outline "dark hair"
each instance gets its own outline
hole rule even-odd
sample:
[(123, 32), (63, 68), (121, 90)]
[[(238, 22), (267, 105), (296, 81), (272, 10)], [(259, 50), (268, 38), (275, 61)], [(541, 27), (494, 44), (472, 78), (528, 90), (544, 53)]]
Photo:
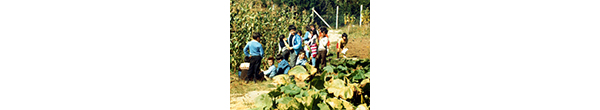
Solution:
[(346, 38), (347, 40), (348, 35), (345, 33), (343, 33), (342, 36), (342, 38)]
[[(312, 30), (311, 33), (312, 34), (317, 34), (317, 31), (316, 30)], [(312, 36), (311, 35), (311, 37), (312, 37)]]
[(260, 33), (256, 32), (254, 34), (253, 32), (252, 38), (256, 40), (257, 39), (262, 36)]
[(327, 34), (328, 31), (326, 27), (325, 26), (321, 26), (320, 30), (324, 33)]
[(250, 62), (250, 57), (246, 57), (248, 56), (244, 57), (244, 62)]
[(273, 57), (269, 57), (267, 60), (267, 61), (270, 60), (274, 60), (274, 58)]
[(306, 27), (306, 31), (311, 31), (310, 25), (309, 25), (307, 26)]
[[(304, 55), (305, 51), (304, 50), (300, 50), (298, 55)], [(305, 55), (305, 57), (306, 57), (306, 56)]]
[(296, 27), (294, 25), (290, 25), (288, 28), (289, 31), (294, 30), (296, 30)]
[(282, 60), (283, 59), (283, 55), (279, 54), (276, 56), (277, 61), (278, 60)]
[(279, 38), (279, 40), (281, 40), (285, 39), (285, 36), (284, 35), (280, 35)]

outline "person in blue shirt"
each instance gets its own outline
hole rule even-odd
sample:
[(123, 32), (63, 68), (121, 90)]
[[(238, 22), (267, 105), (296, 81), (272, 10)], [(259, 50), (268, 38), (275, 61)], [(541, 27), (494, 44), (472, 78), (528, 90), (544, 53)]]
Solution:
[(269, 68), (265, 71), (263, 71), (264, 75), (265, 76), (269, 78), (270, 78), (274, 77), (277, 72), (276, 70), (277, 70), (275, 65), (274, 64), (274, 59), (273, 57), (269, 57), (267, 60), (267, 62), (269, 66)]
[(297, 59), (297, 56), (302, 49), (302, 38), (296, 31), (296, 27), (294, 25), (290, 25), (288, 28), (290, 32), (290, 40), (292, 47), (289, 48), (290, 50), (294, 50), (293, 51), (290, 56), (290, 59), (289, 57), (291, 67), (295, 66), (295, 63)]
[(260, 44), (260, 37), (263, 36), (259, 33), (253, 33), (252, 38), (254, 39), (253, 40), (247, 43), (243, 50), (245, 55), (250, 58), (250, 65), (248, 73), (248, 76), (244, 79), (247, 81), (253, 80), (256, 84), (257, 77), (260, 71), (261, 60), (264, 54), (264, 50), (263, 49), (262, 44)]
[(310, 40), (312, 36), (311, 32), (312, 30), (310, 26), (312, 25), (308, 25), (307, 27), (306, 25), (306, 31), (303, 38), (302, 37), (304, 45), (305, 46), (304, 49), (306, 56), (310, 56), (311, 50), (310, 52), (309, 41)]
[(305, 66), (305, 65), (307, 62), (307, 60), (304, 53), (306, 53), (304, 51), (300, 51), (300, 53), (297, 60), (296, 65), (297, 66)]
[(288, 74), (288, 70), (289, 71), (291, 67), (290, 67), (288, 62), (284, 59), (282, 55), (279, 55), (276, 57), (278, 64), (276, 71), (277, 74)]

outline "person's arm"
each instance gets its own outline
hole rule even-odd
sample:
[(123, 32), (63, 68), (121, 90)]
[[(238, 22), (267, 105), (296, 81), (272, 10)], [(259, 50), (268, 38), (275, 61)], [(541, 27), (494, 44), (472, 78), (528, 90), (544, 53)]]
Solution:
[(300, 49), (301, 45), (301, 41), (300, 36), (296, 35), (294, 36), (296, 36), (294, 41), (293, 46), (292, 48), (295, 49)]
[(265, 75), (266, 74), (271, 74), (269, 73), (273, 72), (274, 68), (274, 66), (270, 66), (267, 70), (263, 71)]
[(306, 32), (304, 36), (303, 40), (308, 40), (310, 36), (310, 33), (308, 32)]
[(246, 56), (250, 56), (252, 55), (249, 55), (248, 48), (249, 48), (249, 44), (246, 44), (246, 45), (243, 50), (243, 51)]
[(286, 48), (291, 49), (291, 48), (287, 42), (287, 38), (283, 40), (285, 40), (284, 43), (285, 47), (286, 45)]
[(299, 56), (296, 60), (297, 61), (295, 65), (300, 65), (301, 64), (301, 60)]
[(260, 50), (259, 48), (260, 56), (263, 57), (264, 57), (264, 53), (265, 55), (262, 45), (260, 45)]
[(288, 72), (290, 69), (289, 65), (288, 67), (285, 68), (284, 73), (284, 74), (288, 74)]

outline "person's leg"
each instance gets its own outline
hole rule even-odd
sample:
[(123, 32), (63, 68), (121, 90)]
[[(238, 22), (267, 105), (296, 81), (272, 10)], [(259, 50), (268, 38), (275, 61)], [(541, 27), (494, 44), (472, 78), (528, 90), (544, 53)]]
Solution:
[(321, 60), (320, 61), (320, 65), (319, 63), (320, 67), (325, 67), (326, 65), (326, 53), (327, 55), (326, 51), (322, 51), (318, 52), (320, 56)]
[(279, 73), (279, 71), (275, 72), (274, 72), (268, 75), (269, 78), (273, 78), (275, 75)]
[(260, 75), (260, 71), (261, 73), (260, 66), (262, 62), (261, 61), (262, 57), (257, 57), (255, 60), (257, 64), (255, 67), (255, 73), (253, 77), (255, 82), (258, 80), (259, 81), (260, 81), (260, 77), (263, 77), (261, 76)]
[(312, 66), (315, 66), (316, 67), (315, 63), (316, 65), (315, 61), (316, 63), (316, 58), (313, 57), (311, 60)]
[(291, 52), (290, 58), (289, 59), (290, 63), (290, 67), (294, 67), (297, 59), (297, 54), (295, 52)]
[(248, 76), (248, 81), (255, 81), (255, 74), (258, 74), (259, 68), (259, 62), (261, 62), (256, 60), (259, 59), (255, 56), (253, 57), (251, 57), (250, 60), (250, 64)]

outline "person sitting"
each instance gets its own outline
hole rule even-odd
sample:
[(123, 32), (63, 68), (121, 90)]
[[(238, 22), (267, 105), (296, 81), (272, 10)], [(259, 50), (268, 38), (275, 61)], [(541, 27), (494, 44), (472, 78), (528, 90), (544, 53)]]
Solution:
[(298, 65), (302, 66), (306, 66), (305, 65), (307, 62), (306, 58), (304, 53), (306, 53), (304, 51), (300, 51), (298, 55), (299, 55), (297, 60), (295, 61), (297, 61), (295, 65), (298, 66)]
[(273, 57), (269, 57), (267, 60), (267, 65), (268, 63), (269, 67), (267, 70), (263, 71), (265, 77), (271, 78), (277, 73), (276, 69), (277, 70), (275, 65), (274, 64), (274, 59)]
[[(284, 59), (282, 55), (278, 55), (276, 58), (276, 59), (278, 63), (277, 69), (276, 72), (278, 74), (288, 74), (289, 69), (290, 71), (290, 66), (288, 62)], [(274, 75), (269, 76), (272, 77), (276, 75)]]
[(250, 58), (248, 57), (244, 57), (244, 62), (240, 64), (239, 68), (240, 68), (241, 71), (238, 72), (238, 74), (241, 80), (242, 79), (246, 79), (248, 72), (250, 63), (248, 62), (250, 62)]

